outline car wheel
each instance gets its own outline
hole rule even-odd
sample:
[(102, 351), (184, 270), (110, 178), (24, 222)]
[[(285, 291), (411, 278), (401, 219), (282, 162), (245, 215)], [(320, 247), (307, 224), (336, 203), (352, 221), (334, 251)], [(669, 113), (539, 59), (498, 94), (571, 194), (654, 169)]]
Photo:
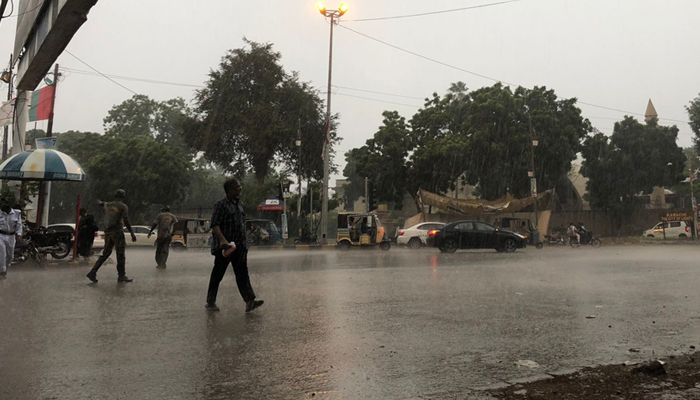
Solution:
[(507, 238), (504, 242), (503, 244), (503, 248), (505, 252), (510, 253), (515, 252), (517, 247), (516, 246), (515, 240), (511, 238)]
[(591, 245), (595, 248), (599, 248), (601, 245), (601, 241), (599, 239), (595, 238), (593, 240), (592, 238)]
[(186, 250), (185, 246), (181, 243), (177, 242), (173, 243), (171, 244), (173, 245), (171, 245), (173, 249), (179, 251)]
[(338, 245), (339, 250), (343, 251), (347, 251), (351, 248), (351, 244), (347, 241), (342, 241), (344, 242), (340, 242)]
[(687, 238), (687, 235), (685, 234), (681, 234), (680, 233), (679, 238)]
[(539, 242), (534, 246), (538, 249), (542, 249), (544, 246), (543, 242)]
[(446, 239), (443, 243), (441, 249), (442, 252), (449, 253), (453, 253), (457, 250), (458, 246), (456, 241), (453, 239)]
[(412, 249), (416, 250), (421, 248), (422, 244), (421, 240), (418, 238), (412, 238), (408, 243), (408, 247)]
[(649, 234), (648, 236), (647, 234), (647, 238), (654, 238), (654, 235)]
[(385, 251), (389, 251), (391, 247), (391, 246), (390, 242), (385, 242), (387, 241), (380, 243), (380, 246), (381, 250)]

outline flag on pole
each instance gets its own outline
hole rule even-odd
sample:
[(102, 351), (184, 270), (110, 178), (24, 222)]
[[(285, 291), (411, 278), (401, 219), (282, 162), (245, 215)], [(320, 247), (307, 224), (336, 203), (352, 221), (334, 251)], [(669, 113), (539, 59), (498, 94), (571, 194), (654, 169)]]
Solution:
[(52, 101), (54, 94), (54, 87), (52, 84), (51, 86), (47, 86), (39, 90), (32, 93), (29, 105), (29, 120), (30, 122), (50, 119)]
[(2, 103), (0, 107), (0, 127), (10, 125), (13, 123), (13, 119), (14, 107), (15, 99), (13, 99)]

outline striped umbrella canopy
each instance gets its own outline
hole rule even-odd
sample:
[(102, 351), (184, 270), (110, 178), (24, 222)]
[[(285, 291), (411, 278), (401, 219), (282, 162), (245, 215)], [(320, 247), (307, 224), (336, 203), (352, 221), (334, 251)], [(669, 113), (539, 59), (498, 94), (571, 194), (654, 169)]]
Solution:
[(51, 149), (33, 149), (17, 154), (9, 158), (0, 165), (0, 179), (13, 180), (59, 181), (86, 181), (86, 176), (82, 168), (77, 162), (67, 155), (59, 151)]

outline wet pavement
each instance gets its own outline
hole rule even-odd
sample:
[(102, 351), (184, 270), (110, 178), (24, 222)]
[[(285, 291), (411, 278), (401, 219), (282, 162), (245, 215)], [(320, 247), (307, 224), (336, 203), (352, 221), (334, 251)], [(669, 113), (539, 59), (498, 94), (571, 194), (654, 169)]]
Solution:
[(156, 270), (152, 250), (127, 250), (127, 273), (135, 283), (117, 284), (115, 264), (104, 264), (94, 285), (87, 280), (88, 265), (51, 265), (46, 269), (14, 264), (0, 285), (0, 399), (375, 399), (468, 398), (478, 395), (477, 389), (533, 376), (592, 365), (640, 360), (690, 351), (689, 345), (700, 346), (700, 273), (696, 246), (627, 246), (571, 249), (564, 246), (539, 250), (531, 248), (508, 255), (490, 251), (441, 254), (431, 250), (351, 251), (255, 251), (249, 257), (252, 284), (265, 306), (246, 315), (230, 268), (219, 292), (219, 313), (209, 313), (203, 309), (212, 258), (207, 252), (171, 252), (167, 270)]

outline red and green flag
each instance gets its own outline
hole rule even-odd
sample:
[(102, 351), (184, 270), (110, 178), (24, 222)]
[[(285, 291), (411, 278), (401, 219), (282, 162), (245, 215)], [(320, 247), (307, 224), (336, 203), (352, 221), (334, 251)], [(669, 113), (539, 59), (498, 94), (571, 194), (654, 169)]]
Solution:
[(39, 90), (32, 92), (29, 108), (29, 120), (30, 122), (49, 119), (52, 112), (52, 102), (54, 94), (54, 87), (53, 85), (47, 86)]

